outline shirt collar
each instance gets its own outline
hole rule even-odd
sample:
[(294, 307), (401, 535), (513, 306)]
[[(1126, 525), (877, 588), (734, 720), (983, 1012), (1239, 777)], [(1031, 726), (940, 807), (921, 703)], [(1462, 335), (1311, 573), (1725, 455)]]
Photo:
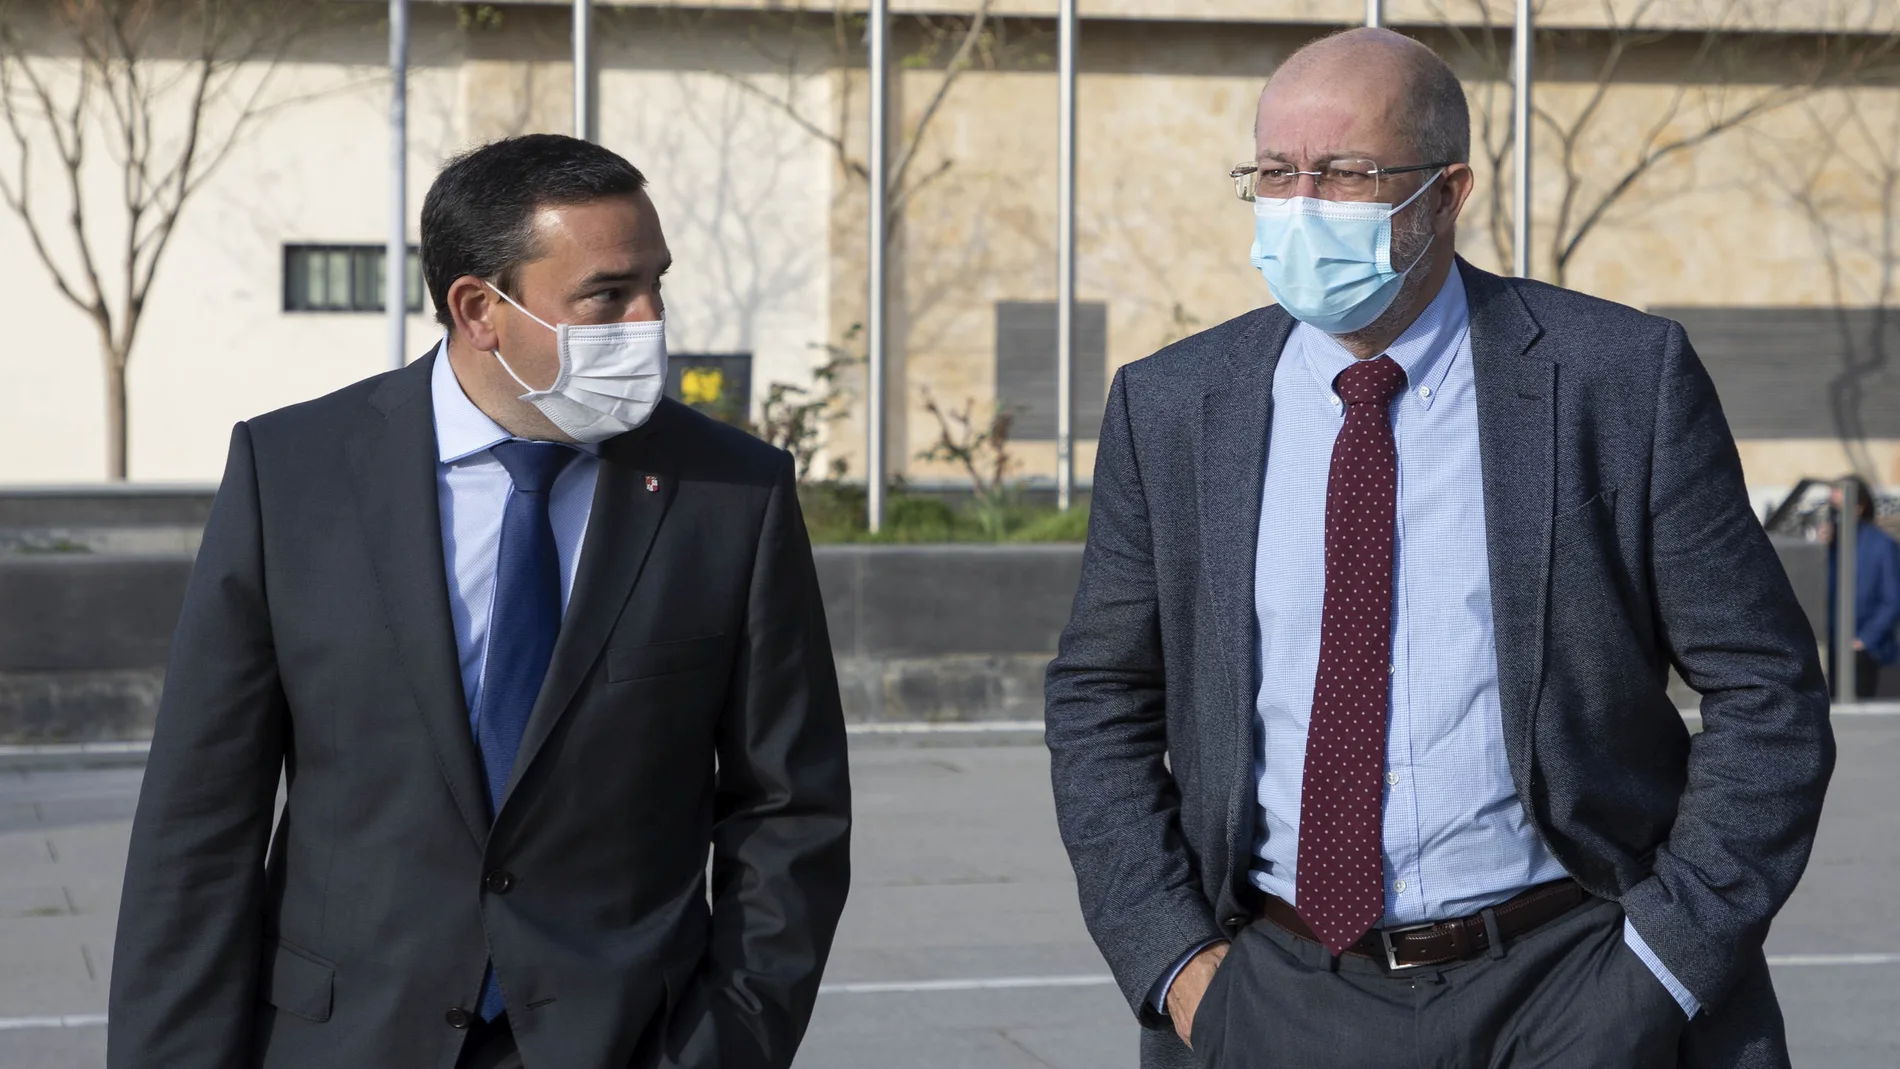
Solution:
[[(1406, 372), (1408, 394), (1424, 408), (1429, 409), (1469, 333), (1469, 314), (1467, 296), (1459, 268), (1455, 262), (1445, 282), (1430, 304), (1386, 352)], [(1306, 335), (1307, 366), (1322, 390), (1330, 397), (1337, 375), (1358, 360), (1331, 335), (1302, 324), (1298, 329)]]
[[(445, 336), (436, 349), (436, 361), (432, 371), (431, 389), (439, 463), (452, 464), (488, 450), (513, 436), (479, 409), (467, 396), (452, 368), (448, 353), (448, 340)], [(599, 445), (569, 443), (570, 447), (589, 455), (599, 455)]]
[(437, 348), (431, 386), (439, 463), (450, 464), (482, 452), (512, 436), (484, 413), (468, 398), (452, 368), (448, 352), (448, 340), (445, 336)]

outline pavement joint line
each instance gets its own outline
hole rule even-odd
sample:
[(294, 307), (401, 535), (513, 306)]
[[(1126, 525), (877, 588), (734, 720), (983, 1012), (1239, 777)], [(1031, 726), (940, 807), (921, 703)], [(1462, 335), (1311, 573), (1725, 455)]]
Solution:
[(850, 735), (963, 734), (1031, 732), (1041, 734), (1044, 730), (1044, 722), (1039, 720), (996, 720), (992, 721), (904, 722), (880, 722), (847, 724), (846, 731)]
[(1769, 955), (1766, 960), (1770, 966), (1789, 967), (1832, 966), (1860, 966), (1900, 964), (1900, 953), (1851, 953), (1847, 954), (1813, 954)]
[[(844, 982), (821, 985), (820, 995), (908, 993), (932, 993), (1111, 986), (1116, 981), (1108, 974), (1078, 974), (880, 982)], [(1769, 965), (1782, 967), (1869, 966), (1900, 964), (1900, 953), (1851, 953), (1847, 954), (1814, 954), (1770, 955), (1767, 959)], [(107, 1022), (106, 1014), (71, 1014), (21, 1017), (0, 1017), (0, 1031), (39, 1029), (69, 1029), (103, 1027)]]
[(107, 1016), (103, 1014), (84, 1014), (52, 1016), (0, 1018), (0, 1031), (9, 1031), (33, 1029), (56, 1029), (102, 1027), (107, 1024)]
[(884, 982), (850, 982), (821, 985), (820, 994), (922, 993), (1017, 989), (1104, 986), (1114, 984), (1114, 978), (1106, 974), (1085, 974), (1079, 975), (1033, 976)]

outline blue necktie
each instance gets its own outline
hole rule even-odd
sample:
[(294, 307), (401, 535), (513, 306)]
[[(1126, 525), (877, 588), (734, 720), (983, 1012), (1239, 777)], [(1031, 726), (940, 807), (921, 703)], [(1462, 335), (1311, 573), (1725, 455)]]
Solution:
[[(492, 814), (497, 814), (526, 726), (546, 675), (562, 618), (559, 556), (549, 515), (549, 494), (557, 477), (578, 454), (564, 445), (513, 440), (495, 445), (491, 451), (508, 472), (515, 487), (506, 502), (497, 557), (495, 584), (475, 733), (486, 778)], [(480, 1008), (482, 1019), (495, 1020), (504, 1010), (503, 999), (491, 968), (484, 984)]]

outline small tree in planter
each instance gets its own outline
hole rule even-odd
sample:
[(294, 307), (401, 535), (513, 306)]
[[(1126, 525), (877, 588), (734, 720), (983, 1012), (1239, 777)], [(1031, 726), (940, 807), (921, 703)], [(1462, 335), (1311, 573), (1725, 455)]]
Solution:
[(1009, 495), (1012, 477), (1020, 465), (1009, 449), (1013, 413), (998, 405), (985, 422), (974, 417), (975, 401), (967, 400), (959, 410), (945, 410), (926, 387), (922, 392), (924, 410), (938, 422), (939, 435), (932, 447), (918, 454), (920, 460), (950, 462), (960, 466), (972, 486), (973, 513), (986, 537), (1000, 541), (1007, 535)]

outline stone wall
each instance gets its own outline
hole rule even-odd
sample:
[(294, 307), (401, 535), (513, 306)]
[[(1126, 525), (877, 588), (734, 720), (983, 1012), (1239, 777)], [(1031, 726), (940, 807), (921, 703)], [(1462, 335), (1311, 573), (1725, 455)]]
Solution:
[[(815, 554), (847, 715), (853, 722), (921, 722), (1041, 719), (1043, 673), (1068, 618), (1081, 564), (1081, 546), (822, 546)], [(190, 567), (189, 554), (122, 555), (62, 553), (0, 555), (0, 742), (75, 742), (149, 737), (162, 681), (166, 653)], [(1814, 627), (1824, 627), (1826, 564), (1819, 545), (1788, 542), (1777, 546)]]

